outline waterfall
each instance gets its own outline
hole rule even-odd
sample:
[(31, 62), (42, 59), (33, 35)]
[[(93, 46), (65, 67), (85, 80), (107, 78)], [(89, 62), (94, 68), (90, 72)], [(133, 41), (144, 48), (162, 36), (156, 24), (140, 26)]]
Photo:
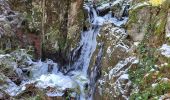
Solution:
[[(99, 33), (100, 29), (100, 27), (102, 24), (104, 20), (99, 18), (98, 17), (96, 10), (92, 7), (91, 6), (87, 9), (89, 9), (88, 15), (90, 16), (88, 20), (89, 20), (90, 24), (91, 24), (88, 30), (83, 32), (81, 35), (81, 39), (79, 48), (81, 47), (81, 51), (80, 56), (75, 62), (72, 67), (76, 68), (75, 69), (75, 71), (80, 71), (82, 72), (84, 76), (88, 78), (88, 73), (87, 75), (88, 71), (87, 73), (89, 66), (89, 65), (92, 55), (96, 48), (97, 44), (96, 38)], [(85, 87), (83, 86), (85, 85), (80, 85), (81, 87), (82, 93), (78, 99), (79, 100), (86, 100), (88, 97), (88, 95), (83, 93)], [(91, 88), (93, 84), (89, 81), (88, 84), (91, 84)], [(100, 54), (102, 53), (100, 50)]]
[(89, 14), (89, 15), (93, 17), (88, 18), (90, 19), (91, 27), (86, 31), (81, 34), (81, 36), (80, 47), (78, 48), (82, 47), (79, 59), (74, 63), (73, 68), (74, 66), (76, 70), (80, 70), (84, 72), (84, 74), (87, 74), (87, 72), (91, 58), (92, 55), (96, 48), (97, 43), (96, 38), (99, 33), (100, 27), (99, 20), (97, 20), (97, 14), (94, 8), (91, 8)]
[[(81, 71), (84, 75), (84, 76), (88, 78), (89, 80), (88, 85), (89, 83), (89, 90), (85, 97), (85, 98), (81, 95), (79, 99), (82, 100), (93, 100), (93, 95), (95, 91), (96, 85), (96, 83), (100, 77), (101, 73), (101, 63), (103, 50), (103, 43), (99, 44), (100, 48), (98, 55), (96, 59), (95, 64), (90, 72), (90, 70), (88, 70), (92, 55), (94, 52), (98, 44), (96, 40), (96, 39), (99, 34), (101, 26), (106, 22), (109, 21), (115, 25), (118, 26), (120, 26), (126, 23), (127, 19), (128, 19), (126, 15), (121, 21), (114, 17), (112, 17), (111, 13), (108, 13), (104, 16), (100, 16), (96, 13), (98, 12), (97, 9), (94, 8), (93, 5), (85, 5), (84, 8), (88, 11), (88, 15), (89, 17), (87, 20), (89, 21), (90, 25), (89, 29), (81, 34), (81, 38), (80, 45), (78, 48), (81, 48), (81, 51), (80, 56), (77, 61), (76, 60), (72, 67), (74, 67), (76, 71)], [(90, 75), (88, 77), (87, 71), (89, 71)], [(124, 10), (126, 11), (127, 9), (125, 8)], [(85, 88), (84, 86), (83, 89)]]
[[(95, 91), (97, 82), (100, 77), (101, 73), (101, 68), (102, 68), (101, 64), (103, 52), (103, 49), (104, 43), (97, 43), (96, 39), (99, 34), (100, 36), (100, 29), (103, 24), (107, 22), (110, 22), (116, 26), (120, 26), (127, 22), (127, 16), (126, 16), (121, 20), (116, 19), (118, 18), (112, 17), (112, 13), (108, 12), (103, 16), (99, 16), (98, 12), (98, 8), (92, 6), (94, 5), (90, 4), (85, 4), (84, 7), (88, 12), (88, 20), (90, 24), (90, 27), (86, 30), (81, 33), (81, 39), (79, 45), (75, 50), (71, 58), (73, 60), (73, 64), (69, 65), (67, 69), (66, 68), (66, 73), (61, 72), (58, 70), (60, 66), (56, 63), (51, 60), (46, 60), (48, 61), (42, 62), (41, 60), (37, 62), (32, 61), (29, 57), (27, 57), (27, 61), (24, 62), (30, 67), (26, 68), (21, 68), (20, 75), (25, 74), (24, 79), (19, 86), (11, 85), (10, 86), (5, 88), (6, 91), (9, 95), (16, 96), (26, 89), (26, 85), (28, 84), (32, 84), (34, 83), (36, 88), (45, 89), (49, 87), (55, 88), (53, 89), (55, 90), (46, 91), (46, 95), (51, 97), (56, 96), (61, 96), (65, 95), (65, 91), (70, 91), (70, 95), (78, 100), (93, 100), (93, 95)], [(89, 69), (91, 59), (93, 54), (95, 51), (97, 46), (99, 46), (99, 50), (97, 56), (95, 60), (95, 65), (92, 66), (92, 70)], [(24, 73), (29, 71), (31, 75), (27, 75)], [(15, 90), (15, 93), (10, 91), (12, 91)], [(25, 53), (21, 55), (25, 56)], [(70, 90), (76, 90), (73, 92)], [(75, 56), (77, 55), (77, 52), (79, 56)], [(11, 84), (13, 84), (12, 81)], [(0, 88), (1, 90), (1, 85)], [(76, 91), (79, 90), (81, 91)]]

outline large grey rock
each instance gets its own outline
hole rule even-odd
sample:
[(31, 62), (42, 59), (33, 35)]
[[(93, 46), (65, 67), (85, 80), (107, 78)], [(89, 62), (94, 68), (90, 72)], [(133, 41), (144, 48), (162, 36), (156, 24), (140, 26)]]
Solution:
[[(127, 24), (127, 32), (132, 40), (135, 41), (139, 41), (143, 40), (144, 36), (150, 21), (150, 13), (148, 13), (149, 9), (148, 7), (144, 7), (143, 9), (137, 9), (139, 8), (134, 9), (131, 11), (130, 12), (129, 22)], [(138, 6), (137, 4), (136, 6)]]

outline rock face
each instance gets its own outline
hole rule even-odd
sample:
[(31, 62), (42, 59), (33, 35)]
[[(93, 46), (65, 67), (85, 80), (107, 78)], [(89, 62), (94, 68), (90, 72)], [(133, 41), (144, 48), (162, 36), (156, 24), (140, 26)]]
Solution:
[[(169, 56), (169, 15), (169, 10), (170, 4), (168, 0), (165, 0), (165, 2), (150, 0), (151, 1), (141, 0), (133, 0), (128, 4), (130, 4), (129, 13), (129, 18), (127, 23), (122, 27), (118, 27), (114, 25), (108, 23), (102, 27), (98, 40), (99, 43), (104, 42), (104, 54), (102, 60), (102, 74), (101, 78), (98, 83), (98, 90), (95, 97), (100, 100), (106, 99), (104, 100), (123, 100), (132, 99), (130, 100), (139, 99), (145, 99), (145, 98), (149, 99), (166, 97), (167, 93), (169, 93), (169, 86), (170, 86), (168, 82), (163, 82), (162, 79), (166, 79), (169, 74), (164, 71), (170, 69), (166, 67), (169, 66), (169, 58), (165, 58)], [(118, 8), (118, 12), (116, 16), (119, 20), (119, 14), (121, 17), (120, 11), (122, 11)], [(127, 59), (135, 57), (134, 59), (128, 60), (130, 62), (126, 63)], [(93, 59), (95, 59), (96, 53), (93, 58), (91, 64), (94, 64)], [(98, 7), (100, 11), (102, 7)], [(155, 82), (159, 85), (155, 85), (154, 83)], [(160, 91), (167, 91), (164, 93)], [(100, 98), (98, 95), (101, 94)], [(158, 76), (161, 75), (161, 78)], [(155, 95), (156, 97), (152, 96)]]
[[(81, 30), (82, 30), (84, 18), (83, 9), (83, 0), (70, 0), (62, 1), (64, 0), (56, 1), (51, 0), (50, 3), (48, 0), (47, 5), (47, 10), (46, 8), (47, 16), (47, 21), (45, 24), (47, 28), (46, 30), (47, 34), (45, 40), (44, 46), (43, 49), (44, 49), (43, 51), (45, 55), (43, 56), (44, 58), (48, 57), (48, 59), (50, 54), (52, 58), (53, 59), (62, 59), (58, 62), (64, 64), (68, 62), (67, 56), (68, 56), (70, 51), (77, 46), (78, 41), (79, 42)], [(53, 56), (54, 55), (56, 56)]]
[[(1, 7), (1, 11), (0, 22), (1, 20), (0, 26), (1, 24), (0, 29), (0, 47), (3, 54), (3, 51), (8, 51), (12, 49), (13, 47), (13, 49), (17, 48), (18, 42), (14, 36), (15, 36), (15, 32), (18, 25), (19, 26), (21, 22), (20, 19), (21, 21), (21, 16), (17, 13), (12, 12), (7, 2), (3, 1), (0, 2)], [(13, 45), (11, 45), (13, 41), (14, 42), (16, 43)]]
[[(0, 8), (2, 8), (1, 12), (9, 12), (8, 14), (9, 15), (2, 15), (9, 17), (7, 18), (11, 21), (4, 21), (7, 19), (3, 19), (4, 23), (11, 23), (10, 25), (6, 24), (3, 24), (6, 26), (1, 27), (1, 35), (5, 32), (2, 31), (9, 31), (4, 34), (9, 34), (7, 33), (11, 32), (10, 35), (14, 35), (6, 39), (6, 43), (10, 44), (9, 46), (15, 47), (15, 41), (22, 42), (18, 44), (18, 46), (23, 48), (27, 48), (32, 45), (35, 52), (35, 54), (39, 59), (42, 55), (43, 58), (50, 58), (57, 61), (61, 63), (61, 65), (62, 65), (68, 62), (68, 57), (65, 55), (69, 55), (70, 51), (77, 46), (78, 41), (79, 43), (80, 35), (81, 31), (83, 27), (84, 18), (83, 7), (83, 0), (65, 0), (67, 1), (59, 0), (61, 1), (46, 0), (42, 1), (42, 0), (29, 1), (17, 0), (11, 0), (2, 2), (1, 3), (3, 6)], [(9, 13), (11, 12), (9, 11), (19, 11), (18, 15), (14, 12)], [(9, 40), (14, 37), (17, 37), (18, 39), (19, 40), (15, 39)], [(13, 19), (14, 15), (16, 16), (14, 22)], [(8, 47), (4, 47), (4, 49), (8, 49)], [(16, 27), (18, 24), (20, 24), (20, 26)], [(4, 3), (6, 4), (4, 8), (4, 4)], [(5, 38), (1, 39), (2, 40)]]
[[(94, 94), (94, 100), (132, 100), (137, 99), (141, 100), (158, 99), (168, 99), (170, 90), (170, 78), (169, 74), (170, 68), (170, 44), (170, 0), (116, 0), (112, 2), (108, 0), (89, 0), (93, 2), (94, 9), (88, 11), (97, 10), (98, 15), (94, 12), (89, 14), (94, 14), (98, 23), (96, 26), (102, 25), (95, 44), (96, 48), (93, 53), (88, 54), (87, 56), (92, 54), (91, 59), (85, 59), (82, 57), (84, 61), (89, 60), (90, 62), (90, 66), (88, 70), (89, 75), (89, 79), (83, 74), (76, 71), (71, 71), (67, 73), (60, 73), (60, 68), (57, 66), (63, 67), (70, 63), (69, 56), (74, 55), (73, 61), (80, 57), (82, 48), (85, 51), (87, 47), (82, 47), (89, 44), (83, 44), (79, 48), (75, 49), (80, 39), (80, 34), (83, 29), (83, 24), (87, 23), (83, 20), (89, 15), (83, 13), (83, 0), (10, 0), (6, 1), (0, 0), (0, 54), (9, 52), (19, 48), (26, 48), (30, 52), (34, 51), (34, 53), (37, 57), (50, 58), (59, 63), (57, 64), (50, 60), (46, 60), (45, 62), (33, 62), (23, 50), (16, 51), (8, 55), (0, 55), (0, 91), (0, 99), (13, 99), (12, 96), (17, 96), (21, 94), (25, 97), (32, 95), (36, 98), (45, 100), (49, 99), (62, 99), (62, 97), (68, 98), (70, 99), (76, 97), (75, 94), (84, 93), (91, 95), (91, 90)], [(86, 64), (80, 62), (80, 66), (78, 65), (79, 68)], [(30, 81), (27, 83), (23, 84), (22, 81)], [(89, 26), (90, 26), (88, 22), (84, 29)], [(52, 94), (57, 91), (60, 94)], [(58, 95), (51, 98), (50, 95)], [(90, 34), (91, 38), (95, 37), (91, 34)], [(90, 40), (86, 39), (84, 43)], [(71, 50), (74, 54), (70, 54)], [(81, 94), (85, 97), (87, 95)], [(23, 98), (17, 97), (20, 99), (25, 99)], [(88, 87), (94, 87), (91, 89)]]
[[(127, 29), (128, 33), (133, 40), (134, 41), (140, 41), (140, 43), (133, 53), (137, 56), (139, 57), (139, 59), (140, 63), (130, 68), (128, 72), (129, 73), (129, 77), (132, 83), (132, 91), (130, 97), (130, 99), (160, 99), (169, 93), (169, 83), (161, 80), (169, 80), (169, 78), (167, 78), (168, 72), (167, 74), (165, 70), (169, 70), (170, 69), (166, 67), (169, 66), (169, 59), (167, 58), (169, 49), (167, 44), (169, 43), (168, 36), (168, 28), (167, 28), (169, 24), (168, 17), (169, 17), (168, 12), (170, 8), (170, 4), (169, 0), (165, 0), (163, 3), (162, 0), (155, 1), (153, 0), (146, 1), (146, 0), (141, 1), (137, 1), (133, 0), (132, 6), (129, 12), (130, 18), (129, 16), (129, 21), (127, 25)], [(165, 57), (164, 53), (167, 53)], [(167, 92), (162, 92), (162, 91), (166, 91)], [(163, 51), (161, 50), (164, 49)]]
[[(130, 11), (130, 19), (128, 24), (127, 25), (127, 31), (129, 34), (129, 35), (133, 40), (134, 41), (142, 41), (144, 37), (146, 31), (147, 31), (146, 27), (147, 27), (150, 21), (150, 12), (149, 14), (147, 13), (151, 10), (149, 8), (144, 6), (144, 8), (142, 9), (140, 9), (135, 12), (135, 8), (133, 11)], [(138, 9), (137, 7), (136, 9)]]
[[(118, 100), (116, 99), (122, 100), (129, 97), (128, 96), (131, 94), (127, 94), (131, 91), (130, 86), (131, 88), (131, 83), (129, 79), (128, 78), (127, 71), (134, 59), (132, 60), (128, 60), (132, 58), (128, 56), (133, 43), (133, 41), (129, 39), (129, 37), (125, 29), (125, 25), (127, 21), (126, 18), (128, 17), (128, 13), (125, 17), (122, 13), (121, 15), (121, 11), (126, 11), (125, 7), (129, 3), (125, 0), (123, 4), (122, 4), (123, 0), (122, 1), (120, 0), (120, 2), (116, 1), (112, 3), (111, 7), (114, 8), (110, 12), (106, 12), (103, 10), (107, 10), (107, 2), (105, 7), (101, 6), (97, 6), (98, 11), (99, 9), (99, 16), (100, 15), (100, 11), (102, 11), (102, 13), (111, 14), (112, 17), (115, 14), (114, 18), (116, 19), (106, 21), (101, 28), (100, 32), (97, 38), (98, 46), (92, 57), (90, 67), (91, 67), (95, 66), (98, 53), (100, 50), (100, 45), (103, 44), (103, 53), (101, 63), (102, 69), (101, 73), (102, 73), (100, 78), (98, 82), (96, 83), (97, 85), (95, 96), (94, 96), (96, 100)], [(117, 7), (119, 3), (125, 6), (120, 6), (123, 8)], [(124, 91), (124, 92), (121, 91), (125, 90)], [(127, 77), (123, 77), (126, 76), (127, 76)]]
[(103, 62), (104, 65), (103, 66), (107, 68), (110, 66), (113, 66), (118, 63), (117, 62), (125, 57), (126, 57), (127, 51), (129, 47), (130, 43), (130, 41), (128, 44), (128, 40), (123, 40), (126, 39), (127, 35), (124, 29), (113, 25), (111, 24), (110, 24), (103, 26), (103, 28), (101, 30), (101, 36), (99, 37), (99, 41), (103, 41), (105, 46), (104, 51), (105, 51), (104, 53), (105, 57), (102, 62)]
[(17, 50), (9, 54), (5, 54), (5, 55), (0, 54), (0, 89), (1, 93), (0, 98), (7, 98), (24, 99), (28, 97), (31, 99), (35, 98), (39, 98), (42, 100), (51, 100), (55, 99), (60, 100), (69, 98), (72, 99), (76, 98), (76, 94), (80, 94), (82, 90), (83, 84), (88, 82), (88, 80), (83, 74), (76, 72), (70, 76), (69, 75), (65, 75), (62, 73), (58, 71), (59, 67), (57, 63), (55, 63), (51, 60), (47, 60), (44, 62), (38, 61), (40, 62), (34, 62), (31, 60), (31, 56), (29, 54), (28, 55), (26, 50), (22, 49), (21, 50)]
[[(122, 78), (125, 73), (125, 77), (127, 73), (127, 67), (128, 69), (133, 61), (134, 60), (128, 60), (132, 58), (126, 58), (129, 56), (129, 52), (132, 44), (132, 42), (127, 39), (127, 34), (124, 29), (124, 28), (112, 25), (113, 24), (106, 23), (102, 28), (100, 32), (101, 35), (98, 39), (99, 43), (102, 42), (104, 43), (104, 52), (101, 64), (102, 68), (102, 74), (101, 78), (98, 83), (98, 91), (101, 96), (100, 98), (97, 97), (97, 93), (96, 96), (96, 98), (100, 100), (104, 99), (108, 99), (109, 100), (114, 98), (115, 99), (123, 99), (127, 98), (130, 94), (128, 94), (130, 91), (131, 83), (128, 79), (128, 75), (127, 78), (127, 79)], [(122, 92), (122, 90), (126, 91), (127, 92)]]

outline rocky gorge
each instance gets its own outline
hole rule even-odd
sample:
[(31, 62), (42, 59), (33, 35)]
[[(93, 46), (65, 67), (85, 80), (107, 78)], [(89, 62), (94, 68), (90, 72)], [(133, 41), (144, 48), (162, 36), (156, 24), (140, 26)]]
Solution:
[(170, 97), (170, 83), (169, 74), (170, 64), (169, 60), (170, 54), (170, 46), (169, 42), (170, 32), (170, 13), (170, 0), (0, 0), (0, 100), (168, 100)]

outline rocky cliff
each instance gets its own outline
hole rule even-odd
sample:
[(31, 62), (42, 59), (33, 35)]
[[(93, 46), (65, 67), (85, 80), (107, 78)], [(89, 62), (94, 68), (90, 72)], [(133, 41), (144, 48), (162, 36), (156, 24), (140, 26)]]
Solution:
[[(26, 99), (26, 98), (43, 100), (64, 99), (70, 100), (74, 99), (79, 100), (134, 100), (166, 100), (170, 98), (170, 77), (169, 73), (170, 67), (170, 15), (170, 0), (84, 0), (29, 0), (11, 0), (5, 1), (1, 0), (0, 3), (0, 72), (0, 99)], [(36, 61), (35, 58), (47, 59), (44, 61)]]
[[(59, 1), (45, 0), (44, 1), (40, 0), (33, 1), (29, 0), (26, 1), (22, 0), (10, 0), (6, 1), (1, 1), (1, 8), (2, 20), (5, 26), (2, 27), (2, 34), (7, 34), (11, 36), (10, 38), (8, 35), (8, 39), (3, 38), (1, 40), (5, 39), (5, 41), (2, 41), (1, 44), (4, 45), (2, 48), (4, 50), (8, 49), (10, 51), (15, 48), (28, 48), (30, 45), (34, 51), (37, 58), (43, 57), (44, 58), (49, 58), (59, 62), (60, 62), (62, 66), (63, 64), (68, 62), (68, 56), (72, 49), (76, 47), (78, 42), (80, 39), (80, 32), (81, 32), (83, 28), (84, 18), (83, 5), (83, 1), (81, 0), (72, 0), (62, 1), (64, 0)], [(8, 31), (9, 32), (4, 32), (4, 31)], [(18, 45), (15, 43), (19, 43)], [(11, 38), (16, 38), (14, 39)], [(11, 48), (8, 47), (10, 46)]]

